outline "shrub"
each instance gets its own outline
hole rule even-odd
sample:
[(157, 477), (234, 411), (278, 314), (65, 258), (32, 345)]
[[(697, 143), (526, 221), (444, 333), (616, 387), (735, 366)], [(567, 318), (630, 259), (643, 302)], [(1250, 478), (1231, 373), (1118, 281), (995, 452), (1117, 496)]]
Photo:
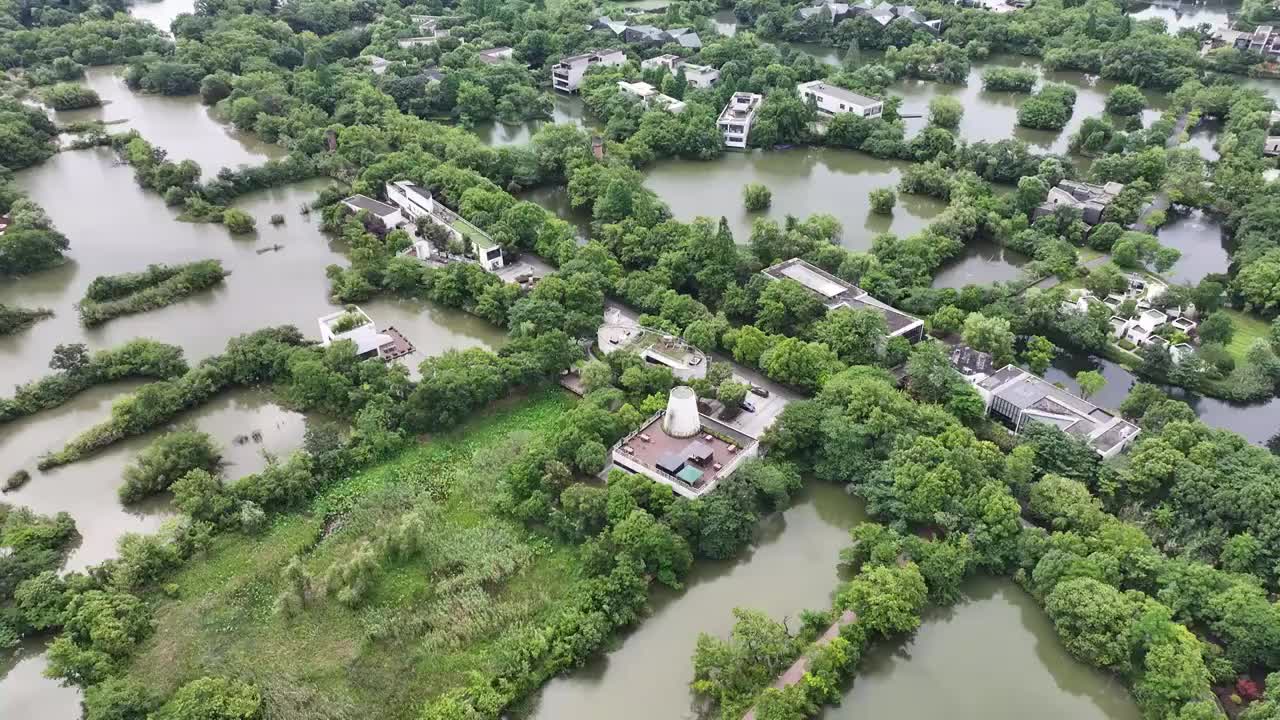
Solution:
[(118, 489), (121, 502), (133, 503), (167, 489), (180, 478), (197, 469), (212, 473), (217, 471), (221, 462), (220, 452), (210, 436), (193, 428), (189, 427), (162, 436), (142, 452), (134, 463), (126, 468), (124, 475), (125, 483)]
[(283, 214), (276, 213), (270, 216), (270, 223), (273, 225), (280, 225), (285, 223), (285, 218)]
[(1034, 71), (1022, 69), (1008, 68), (994, 68), (984, 72), (982, 76), (984, 89), (990, 91), (1002, 91), (1030, 93), (1036, 84), (1038, 76)]
[(6, 493), (20, 488), (30, 481), (30, 475), (28, 471), (24, 469), (19, 469), (10, 475), (6, 480), (3, 486), (2, 491)]
[(205, 676), (183, 685), (157, 712), (150, 716), (154, 720), (257, 720), (262, 717), (262, 696), (255, 687), (240, 681), (226, 678)]
[(97, 93), (91, 89), (74, 83), (60, 83), (42, 91), (41, 96), (45, 103), (59, 111), (73, 110), (99, 106), (101, 101)]
[(1146, 98), (1136, 86), (1130, 85), (1117, 85), (1108, 95), (1105, 102), (1105, 108), (1108, 113), (1125, 116), (1139, 115), (1146, 105)]
[(759, 211), (767, 209), (771, 204), (771, 192), (768, 187), (757, 183), (752, 183), (745, 186), (743, 191), (745, 207), (751, 211)]
[(182, 298), (218, 284), (229, 274), (215, 258), (177, 265), (152, 265), (145, 272), (99, 277), (91, 282), (85, 297), (78, 305), (81, 321), (87, 326), (95, 326), (122, 315), (143, 312), (172, 304)]
[(1018, 111), (1018, 124), (1026, 128), (1049, 130), (1060, 130), (1067, 124), (1072, 115), (1072, 111), (1076, 98), (1076, 91), (1068, 86), (1054, 84), (1045, 86), (1041, 91), (1024, 101)]
[(876, 188), (869, 192), (869, 199), (872, 211), (878, 214), (891, 214), (896, 204), (896, 192), (891, 188)]
[(256, 226), (256, 222), (252, 216), (241, 210), (235, 208), (231, 208), (223, 211), (222, 222), (232, 234), (246, 234), (252, 232)]

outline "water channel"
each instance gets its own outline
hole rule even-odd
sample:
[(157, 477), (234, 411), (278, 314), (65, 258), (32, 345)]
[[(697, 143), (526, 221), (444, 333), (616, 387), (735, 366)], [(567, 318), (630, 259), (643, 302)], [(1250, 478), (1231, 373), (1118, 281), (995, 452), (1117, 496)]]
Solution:
[(120, 74), (124, 68), (118, 66), (87, 67), (84, 84), (98, 93), (104, 104), (100, 107), (54, 113), (54, 120), (60, 123), (91, 120), (110, 122), (109, 132), (120, 133), (124, 128), (137, 130), (144, 139), (167, 151), (170, 159), (177, 161), (190, 159), (198, 163), (206, 177), (213, 177), (221, 167), (253, 166), (262, 164), (266, 159), (282, 157), (287, 153), (284, 148), (264, 142), (217, 120), (213, 109), (202, 105), (198, 95), (170, 96), (136, 93), (130, 90)]
[(1230, 15), (1240, 11), (1241, 3), (1236, 1), (1220, 2), (1201, 2), (1195, 3), (1174, 1), (1166, 3), (1162, 2), (1151, 4), (1128, 14), (1136, 20), (1160, 19), (1165, 21), (1168, 32), (1175, 33), (1184, 28), (1194, 29), (1206, 23), (1213, 30), (1227, 25)]

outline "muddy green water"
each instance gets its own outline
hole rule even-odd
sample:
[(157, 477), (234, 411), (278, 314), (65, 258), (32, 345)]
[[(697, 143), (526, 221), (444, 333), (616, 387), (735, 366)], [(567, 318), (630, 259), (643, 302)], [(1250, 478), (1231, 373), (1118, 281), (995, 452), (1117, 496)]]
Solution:
[[(647, 171), (645, 184), (668, 204), (676, 218), (687, 221), (699, 216), (727, 218), (736, 241), (743, 245), (749, 240), (751, 225), (757, 218), (768, 217), (782, 223), (787, 213), (802, 218), (818, 212), (834, 215), (843, 225), (842, 244), (850, 249), (867, 250), (878, 233), (893, 232), (903, 237), (924, 228), (946, 205), (933, 198), (901, 194), (891, 215), (872, 214), (867, 195), (873, 189), (897, 186), (905, 163), (880, 160), (859, 152), (827, 148), (798, 148), (789, 150), (730, 152), (715, 161), (666, 160), (655, 164)], [(751, 182), (767, 185), (774, 195), (769, 210), (749, 213), (743, 205), (743, 187)]]
[(119, 74), (123, 68), (117, 66), (87, 67), (84, 84), (96, 91), (104, 102), (101, 107), (54, 113), (54, 120), (60, 123), (89, 120), (101, 120), (114, 123), (108, 130), (116, 134), (126, 129), (135, 129), (149, 142), (166, 150), (170, 159), (177, 161), (189, 159), (198, 163), (206, 177), (212, 177), (223, 167), (231, 167), (260, 165), (267, 159), (281, 157), (287, 153), (284, 148), (266, 143), (216, 120), (213, 109), (201, 104), (197, 95), (175, 97), (137, 93), (130, 90)]
[(169, 32), (173, 21), (180, 13), (194, 13), (194, 0), (135, 0), (129, 8), (129, 13), (136, 18), (149, 21), (165, 32)]
[(875, 648), (865, 659), (842, 704), (821, 716), (826, 720), (851, 720), (855, 718), (946, 718), (953, 720), (1104, 720), (1135, 720), (1142, 717), (1125, 687), (1117, 680), (1071, 658), (1058, 639), (1050, 621), (1029, 595), (1008, 579), (981, 578), (968, 582), (964, 600), (955, 607), (927, 612), (919, 630), (908, 640)]
[(1241, 3), (1236, 1), (1218, 2), (1213, 1), (1192, 3), (1175, 0), (1164, 0), (1150, 5), (1139, 5), (1129, 14), (1136, 20), (1143, 20), (1159, 19), (1164, 21), (1168, 32), (1175, 33), (1182, 28), (1196, 28), (1203, 24), (1208, 24), (1212, 30), (1227, 25), (1229, 19), (1228, 15), (1240, 11)]
[(472, 130), (485, 143), (496, 147), (527, 144), (538, 129), (547, 124), (572, 124), (594, 131), (599, 130), (599, 124), (594, 117), (589, 115), (581, 98), (576, 95), (566, 95), (562, 93), (550, 93), (553, 105), (552, 119), (517, 123), (505, 123), (494, 121), (477, 124)]

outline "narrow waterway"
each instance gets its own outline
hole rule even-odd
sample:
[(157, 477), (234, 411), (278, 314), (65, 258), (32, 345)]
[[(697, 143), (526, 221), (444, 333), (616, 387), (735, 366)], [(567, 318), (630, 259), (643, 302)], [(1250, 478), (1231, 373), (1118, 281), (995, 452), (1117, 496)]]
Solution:
[[(115, 346), (139, 336), (183, 346), (191, 363), (222, 351), (229, 337), (270, 326), (291, 324), (317, 340), (316, 318), (334, 310), (324, 269), (330, 264), (347, 265), (340, 243), (319, 232), (318, 217), (303, 216), (299, 211), (327, 181), (314, 180), (245, 195), (235, 205), (256, 218), (259, 230), (246, 236), (233, 236), (221, 225), (177, 222), (178, 209), (166, 207), (159, 195), (139, 190), (130, 167), (116, 164), (110, 150), (62, 152), (41, 165), (18, 174), (18, 181), (71, 240), (70, 261), (58, 268), (0, 284), (0, 302), (51, 308), (57, 315), (0, 340), (0, 362), (5, 362), (6, 378), (17, 384), (45, 375), (52, 350), (58, 343), (83, 342), (95, 349)], [(90, 280), (99, 275), (143, 270), (148, 264), (185, 262), (203, 258), (218, 258), (231, 273), (222, 285), (158, 310), (118, 318), (90, 330), (81, 327), (75, 308)], [(484, 321), (456, 310), (433, 309), (423, 320), (371, 314), (376, 323), (397, 325), (423, 353), (436, 354), (447, 349), (501, 343), (504, 333)], [(274, 227), (269, 221), (272, 214), (282, 214), (286, 222)]]
[[(1263, 403), (1241, 404), (1195, 394), (1178, 387), (1164, 387), (1165, 391), (1172, 397), (1187, 402), (1206, 425), (1238, 433), (1251, 443), (1261, 446), (1280, 441), (1280, 398), (1273, 398)], [(1105, 386), (1089, 400), (1104, 408), (1117, 409), (1127, 396), (1132, 386), (1138, 379), (1132, 372), (1112, 361), (1079, 353), (1060, 353), (1044, 376), (1049, 382), (1059, 383), (1073, 393), (1079, 393), (1079, 387), (1074, 378), (1080, 371), (1091, 370), (1100, 372), (1107, 381)]]
[(287, 152), (282, 147), (266, 143), (249, 134), (240, 132), (216, 118), (213, 109), (202, 104), (198, 95), (176, 96), (155, 95), (131, 91), (120, 74), (124, 68), (120, 66), (87, 67), (83, 83), (99, 94), (104, 104), (100, 107), (54, 113), (54, 121), (61, 123), (90, 120), (110, 122), (109, 132), (118, 133), (128, 129), (136, 130), (149, 142), (166, 150), (170, 159), (177, 161), (190, 159), (198, 163), (206, 177), (212, 177), (223, 167), (256, 166), (271, 158), (283, 157)]
[(826, 720), (847, 720), (870, 718), (947, 718), (951, 720), (1137, 720), (1141, 715), (1125, 687), (1119, 681), (1076, 660), (1064, 648), (1046, 615), (1029, 595), (1007, 578), (978, 578), (967, 582), (963, 600), (951, 608), (927, 610), (920, 629), (909, 639), (876, 647), (863, 659), (857, 675), (839, 707), (830, 709), (821, 716)]
[(1229, 15), (1239, 11), (1242, 3), (1232, 0), (1221, 2), (1181, 2), (1177, 0), (1146, 5), (1139, 5), (1137, 10), (1129, 13), (1135, 20), (1143, 21), (1153, 19), (1159, 19), (1165, 21), (1168, 32), (1175, 33), (1184, 28), (1194, 29), (1201, 25), (1207, 25), (1213, 30), (1226, 26), (1229, 20)]
[[(788, 150), (729, 152), (716, 161), (664, 160), (648, 169), (645, 184), (669, 205), (675, 218), (687, 221), (699, 216), (727, 218), (736, 241), (743, 245), (749, 240), (752, 223), (758, 218), (769, 217), (781, 223), (788, 214), (803, 219), (816, 212), (834, 215), (844, 227), (840, 243), (851, 249), (869, 250), (876, 235), (890, 231), (902, 237), (921, 230), (946, 207), (944, 202), (929, 197), (901, 194), (890, 216), (871, 212), (867, 193), (878, 188), (896, 188), (905, 164), (877, 159), (863, 153), (829, 148), (797, 148)], [(743, 187), (751, 182), (765, 184), (772, 192), (772, 205), (767, 211), (751, 212), (743, 207)]]
[(542, 720), (640, 720), (694, 718), (693, 698), (687, 686), (692, 677), (692, 657), (699, 632), (726, 636), (733, 626), (733, 607), (758, 609), (775, 618), (787, 617), (794, 629), (800, 610), (828, 607), (839, 580), (837, 566), (840, 550), (849, 544), (848, 529), (865, 518), (861, 503), (834, 486), (810, 482), (810, 488), (788, 511), (763, 520), (757, 543), (748, 556), (732, 562), (698, 563), (682, 591), (657, 590), (652, 600), (652, 615), (621, 640), (619, 646), (571, 675), (554, 680), (546, 686), (528, 716)]
[(75, 720), (81, 717), (80, 692), (74, 688), (59, 685), (59, 681), (45, 677), (43, 673), (48, 664), (45, 652), (50, 638), (26, 639), (12, 650), (0, 653), (0, 717), (16, 720)]

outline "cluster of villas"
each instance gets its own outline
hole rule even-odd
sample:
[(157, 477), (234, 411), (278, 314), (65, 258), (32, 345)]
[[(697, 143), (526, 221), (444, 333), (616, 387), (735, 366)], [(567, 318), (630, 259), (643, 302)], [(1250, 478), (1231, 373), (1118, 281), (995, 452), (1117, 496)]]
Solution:
[[(802, 100), (813, 103), (820, 115), (828, 117), (837, 115), (850, 114), (869, 119), (880, 118), (883, 113), (883, 102), (831, 84), (822, 80), (816, 80), (798, 84), (796, 89)], [(737, 92), (730, 99), (718, 118), (718, 127), (722, 133), (725, 147), (743, 149), (747, 147), (751, 130), (764, 97), (758, 93)]]
[(442, 264), (457, 261), (475, 261), (488, 272), (497, 272), (505, 266), (501, 246), (484, 232), (433, 198), (431, 192), (408, 181), (387, 182), (384, 189), (388, 202), (384, 202), (362, 195), (352, 195), (341, 202), (356, 214), (363, 212), (378, 220), (389, 230), (424, 219), (448, 231), (451, 245), (461, 249), (461, 253), (440, 249), (424, 239), (417, 240), (400, 254), (425, 262)]
[(690, 28), (661, 29), (648, 24), (631, 24), (626, 21), (615, 20), (603, 15), (587, 26), (587, 31), (605, 31), (625, 43), (642, 47), (658, 47), (668, 44), (675, 44), (695, 50), (702, 48), (702, 42), (698, 34)]
[[(1153, 307), (1153, 302), (1167, 290), (1167, 286), (1158, 281), (1130, 274), (1128, 278), (1128, 286), (1123, 293), (1112, 293), (1101, 299), (1086, 290), (1075, 290), (1073, 297), (1063, 305), (1063, 311), (1086, 313), (1091, 305), (1105, 306), (1112, 314), (1110, 320), (1114, 336), (1126, 349), (1146, 347), (1152, 345), (1165, 348), (1176, 363), (1194, 352), (1194, 346), (1188, 341), (1173, 343), (1165, 336), (1184, 336), (1190, 341), (1199, 325), (1192, 319), (1190, 310), (1179, 307), (1167, 307), (1160, 309)], [(1119, 314), (1121, 307), (1131, 300), (1137, 314), (1130, 316)]]
[(1032, 422), (1044, 423), (1055, 427), (1085, 443), (1104, 459), (1115, 457), (1135, 440), (1140, 431), (1137, 426), (1123, 419), (1118, 413), (1100, 407), (1014, 365), (996, 369), (990, 355), (965, 346), (957, 346), (951, 353), (951, 363), (976, 389), (984, 402), (987, 414), (1019, 434)]
[(1099, 184), (1063, 179), (1054, 187), (1050, 189), (1045, 199), (1033, 212), (1033, 219), (1054, 214), (1059, 208), (1066, 207), (1078, 210), (1086, 224), (1093, 226), (1102, 222), (1103, 214), (1107, 207), (1116, 200), (1126, 186), (1117, 182), (1110, 182)]
[(1231, 46), (1240, 50), (1251, 51), (1260, 54), (1269, 61), (1274, 62), (1280, 59), (1280, 32), (1274, 25), (1260, 25), (1250, 31), (1238, 31), (1228, 27), (1221, 27), (1216, 30), (1209, 41), (1209, 47), (1213, 48)]
[(422, 15), (411, 15), (410, 19), (416, 26), (419, 32), (417, 36), (399, 39), (397, 43), (400, 48), (410, 48), (418, 46), (433, 45), (443, 38), (448, 37), (449, 33), (447, 29), (439, 27), (440, 23), (444, 20), (444, 16)]
[(875, 5), (868, 2), (854, 3), (836, 2), (832, 0), (814, 0), (810, 6), (800, 8), (796, 14), (797, 19), (806, 20), (816, 17), (827, 17), (832, 24), (836, 24), (846, 19), (858, 17), (867, 17), (884, 27), (897, 20), (907, 22), (918, 28), (936, 36), (940, 34), (942, 29), (942, 20), (930, 20), (912, 6), (904, 5), (894, 5), (883, 1)]

